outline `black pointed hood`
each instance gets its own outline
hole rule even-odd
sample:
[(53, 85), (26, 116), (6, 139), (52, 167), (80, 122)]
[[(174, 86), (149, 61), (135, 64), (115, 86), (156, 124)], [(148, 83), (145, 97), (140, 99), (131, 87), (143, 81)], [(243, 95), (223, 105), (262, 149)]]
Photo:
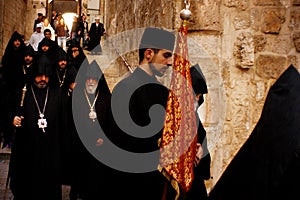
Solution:
[(28, 47), (27, 45), (24, 53), (24, 56), (30, 55), (28, 56), (34, 57), (35, 56), (35, 52), (32, 46), (29, 44)]
[[(200, 94), (204, 94), (208, 93), (207, 84), (206, 85), (206, 80), (200, 68), (199, 64), (196, 64), (190, 68), (190, 72), (191, 76), (192, 86), (195, 94)], [(199, 107), (204, 101), (203, 95), (202, 95), (198, 101)]]
[(63, 60), (68, 61), (68, 57), (66, 52), (60, 47), (58, 48), (57, 57), (57, 62), (62, 61)]
[(32, 71), (32, 76), (33, 80), (36, 76), (42, 75), (45, 75), (51, 77), (53, 74), (53, 68), (52, 63), (48, 57), (49, 56), (43, 55), (40, 56), (34, 63)]
[(300, 131), (300, 75), (296, 68), (291, 65), (278, 79), (269, 90), (262, 112), (260, 119), (251, 134), (247, 140), (230, 163), (210, 193), (210, 200), (224, 200), (228, 199), (235, 200), (259, 200), (300, 199), (299, 186), (296, 181), (300, 179)]

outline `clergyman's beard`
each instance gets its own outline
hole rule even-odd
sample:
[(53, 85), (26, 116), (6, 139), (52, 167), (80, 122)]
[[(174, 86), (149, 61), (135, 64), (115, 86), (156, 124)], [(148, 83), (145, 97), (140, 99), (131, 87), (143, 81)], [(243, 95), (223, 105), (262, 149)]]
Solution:
[(47, 83), (44, 81), (38, 81), (40, 82), (35, 82), (35, 84), (39, 89), (43, 89), (47, 87)]
[(97, 83), (96, 85), (92, 84), (90, 84), (86, 86), (86, 90), (88, 94), (94, 94), (95, 93), (97, 88)]

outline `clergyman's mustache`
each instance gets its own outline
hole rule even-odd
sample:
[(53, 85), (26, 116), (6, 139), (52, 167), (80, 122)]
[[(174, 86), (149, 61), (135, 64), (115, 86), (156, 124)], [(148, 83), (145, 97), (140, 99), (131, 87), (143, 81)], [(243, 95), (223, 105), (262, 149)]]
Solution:
[(39, 81), (38, 84), (46, 84), (46, 81)]

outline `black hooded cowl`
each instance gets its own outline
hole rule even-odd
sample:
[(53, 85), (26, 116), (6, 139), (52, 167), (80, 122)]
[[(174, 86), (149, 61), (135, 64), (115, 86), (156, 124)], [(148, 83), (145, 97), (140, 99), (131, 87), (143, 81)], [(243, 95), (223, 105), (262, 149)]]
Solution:
[(37, 60), (33, 63), (32, 70), (32, 71), (30, 75), (30, 82), (32, 83), (34, 82), (36, 77), (40, 75), (44, 75), (48, 76), (50, 80), (49, 80), (50, 82), (54, 73), (53, 72), (53, 67), (52, 63), (48, 57), (48, 56), (44, 54), (37, 58)]
[[(83, 65), (88, 65), (88, 61), (87, 61), (85, 53), (84, 53), (82, 48), (79, 43), (74, 40), (73, 39), (67, 51), (67, 53), (69, 60), (70, 63), (69, 64), (74, 66), (78, 71), (79, 69), (83, 63)], [(79, 51), (79, 54), (75, 59), (72, 55), (72, 48), (75, 48), (73, 47), (77, 47)]]
[[(50, 39), (45, 37), (40, 42), (38, 46), (38, 50), (37, 55), (38, 58), (42, 56), (40, 55), (47, 55), (48, 58), (52, 65), (54, 65), (57, 58), (58, 47), (57, 43), (56, 43)], [(44, 52), (43, 53), (42, 48), (43, 46), (47, 46), (49, 47), (48, 51)]]
[(85, 82), (90, 78), (92, 78), (98, 80), (97, 92), (99, 89), (99, 92), (104, 94), (111, 95), (111, 93), (106, 80), (103, 72), (98, 64), (94, 59), (89, 65), (83, 65), (81, 69), (80, 68), (79, 73), (76, 79), (77, 84), (76, 87), (77, 88), (84, 88), (85, 86)]
[(300, 199), (299, 187), (300, 171), (300, 103), (300, 76), (298, 71), (291, 65), (279, 78), (269, 90), (259, 121), (248, 139), (231, 162), (213, 189), (210, 193), (210, 200), (225, 200), (229, 199), (234, 200), (278, 200), (276, 199), (293, 200)]
[(206, 81), (206, 80), (200, 68), (199, 64), (196, 64), (190, 68), (190, 72), (191, 76), (192, 86), (195, 94), (202, 94), (202, 96), (200, 97), (198, 102), (199, 106), (204, 102), (203, 94), (207, 94), (208, 92)]
[[(16, 30), (12, 35), (6, 47), (2, 60), (3, 78), (3, 82), (4, 88), (8, 89), (8, 90), (16, 88), (18, 84), (17, 83), (20, 78), (23, 74), (22, 67), (24, 56), (24, 54), (26, 46), (22, 38), (21, 34), (19, 34)], [(13, 42), (17, 40), (21, 41), (20, 42), (20, 47), (17, 49), (14, 48)]]

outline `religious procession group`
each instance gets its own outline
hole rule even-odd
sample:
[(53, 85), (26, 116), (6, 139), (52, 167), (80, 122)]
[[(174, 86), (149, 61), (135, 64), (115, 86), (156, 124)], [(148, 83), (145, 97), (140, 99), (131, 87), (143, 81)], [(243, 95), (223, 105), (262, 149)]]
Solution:
[[(94, 200), (107, 198), (112, 199), (147, 199), (151, 200), (166, 199), (208, 199), (204, 181), (210, 178), (210, 155), (207, 149), (206, 133), (196, 113), (198, 108), (204, 101), (203, 94), (207, 93), (206, 83), (198, 65), (191, 67), (191, 73), (192, 85), (196, 94), (193, 98), (191, 107), (198, 125), (195, 134), (195, 140), (192, 158), (188, 160), (188, 165), (192, 167), (192, 179), (181, 176), (172, 181), (167, 170), (160, 170), (160, 145), (164, 145), (162, 138), (165, 112), (154, 113), (154, 117), (148, 114), (153, 105), (160, 105), (166, 108), (169, 94), (169, 90), (158, 81), (156, 76), (162, 76), (168, 67), (172, 65), (172, 59), (175, 40), (174, 33), (159, 28), (146, 28), (140, 42), (139, 57), (139, 65), (132, 74), (119, 82), (111, 92), (106, 81), (105, 77), (96, 61), (89, 63), (83, 50), (77, 41), (73, 41), (66, 52), (49, 38), (45, 37), (40, 42), (36, 53), (31, 45), (25, 45), (22, 37), (18, 32), (14, 32), (6, 48), (2, 61), (3, 72), (1, 116), (1, 128), (5, 136), (5, 144), (11, 144), (11, 155), (9, 169), (9, 187), (13, 194), (15, 200), (25, 199), (38, 200), (54, 200), (62, 199), (62, 185), (71, 185), (70, 199)], [(184, 172), (187, 166), (181, 166)], [(184, 181), (186, 187), (180, 186)]]
[(66, 23), (64, 18), (61, 12), (57, 12), (53, 9), (50, 22), (48, 17), (43, 15), (42, 13), (38, 13), (38, 17), (34, 21), (33, 32), (29, 39), (28, 43), (31, 44), (35, 51), (39, 50), (38, 49), (39, 43), (44, 37), (48, 37), (50, 39), (55, 42), (66, 51), (69, 44), (73, 39), (82, 45), (80, 46), (93, 54), (101, 54), (102, 50), (100, 43), (101, 38), (105, 33), (105, 29), (103, 23), (100, 22), (100, 16), (95, 16), (95, 22), (92, 22), (89, 26), (89, 22), (87, 21), (87, 17), (84, 13), (78, 18), (75, 14), (73, 17), (73, 21), (70, 28)]

